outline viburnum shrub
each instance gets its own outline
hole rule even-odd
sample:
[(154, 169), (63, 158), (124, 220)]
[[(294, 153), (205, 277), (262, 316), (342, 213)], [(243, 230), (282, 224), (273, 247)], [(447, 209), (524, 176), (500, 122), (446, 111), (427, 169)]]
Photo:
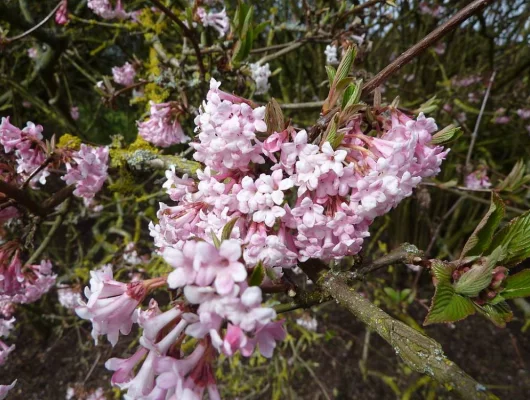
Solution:
[[(254, 40), (269, 24), (252, 24), (253, 9), (241, 1), (232, 20), (217, 1), (196, 1), (183, 12), (158, 0), (134, 12), (122, 1), (89, 0), (85, 7), (102, 20), (91, 23), (118, 29), (146, 29), (144, 40), (150, 46), (146, 61), (135, 57), (108, 68), (107, 75), (91, 82), (106, 107), (117, 107), (120, 96), (131, 94), (130, 104), (143, 104), (145, 113), (137, 118), (134, 142), (125, 145), (123, 136), (113, 136), (101, 147), (82, 134), (43, 135), (45, 128), (32, 122), (17, 126), (15, 117), (3, 117), (0, 124), (0, 220), (4, 226), (0, 248), (0, 339), (13, 332), (17, 305), (36, 302), (53, 288), (61, 305), (91, 323), (91, 333), (96, 345), (102, 337), (115, 347), (123, 336), (137, 337), (132, 355), (107, 359), (104, 367), (113, 372), (111, 384), (122, 390), (126, 399), (163, 400), (221, 398), (215, 378), (219, 360), (257, 355), (270, 359), (287, 334), (286, 319), (277, 314), (334, 299), (387, 341), (412, 369), (426, 374), (467, 398), (496, 398), (444, 356), (438, 343), (390, 316), (354, 290), (352, 285), (380, 267), (400, 263), (430, 270), (436, 290), (424, 324), (457, 321), (478, 312), (501, 327), (513, 317), (507, 300), (530, 296), (530, 270), (518, 266), (530, 256), (530, 213), (524, 212), (499, 230), (506, 208), (498, 193), (520, 191), (529, 179), (521, 162), (492, 190), (486, 162), (473, 166), (470, 160), (476, 138), (474, 131), (463, 173), (464, 186), (434, 181), (450, 151), (448, 145), (462, 132), (452, 124), (442, 129), (426, 114), (433, 109), (434, 99), (415, 110), (400, 106), (398, 98), (389, 104), (383, 103), (381, 84), (407, 62), (446, 33), (442, 28), (399, 57), (367, 83), (352, 73), (359, 48), (368, 51), (364, 34), (351, 27), (337, 34), (334, 27), (359, 8), (343, 6), (326, 17), (334, 20), (329, 33), (318, 30), (252, 63), (248, 60)], [(422, 184), (448, 189), (491, 192), (491, 206), (465, 243), (459, 256), (448, 260), (432, 258), (406, 242), (370, 264), (358, 257), (378, 217), (385, 217)], [(281, 71), (271, 71), (271, 61), (315, 38), (324, 40), (329, 88), (318, 118), (303, 124), (287, 118), (275, 98), (259, 101), (272, 90), (271, 80)], [(63, 223), (75, 231), (83, 214), (95, 221), (87, 255), (78, 255), (84, 268), (64, 275), (44, 253)], [(54, 114), (59, 125), (67, 129), (83, 116), (67, 88), (68, 105), (54, 110), (57, 101), (33, 101), (42, 112)], [(119, 221), (103, 228), (125, 238), (118, 256), (98, 257), (115, 249), (101, 236), (105, 208), (116, 207)], [(66, 0), (61, 0), (49, 15), (61, 30), (77, 21), (85, 22)], [(168, 53), (158, 39), (173, 22), (185, 39), (180, 55)], [(446, 23), (453, 28), (492, 1), (475, 0)], [(38, 225), (51, 215), (56, 218), (36, 250), (32, 248)], [(147, 173), (145, 179), (153, 193), (136, 196), (133, 177)], [(447, 11), (442, 5), (431, 8), (422, 2), (420, 12), (438, 19)], [(47, 62), (42, 52), (55, 51), (32, 46), (24, 51), (32, 60)], [(141, 215), (124, 217), (122, 204), (134, 198)], [(16, 348), (0, 340), (0, 365), (5, 364)], [(149, 216), (149, 226), (136, 218), (134, 233), (123, 230), (123, 219)], [(483, 79), (471, 76), (454, 80), (454, 87), (472, 86)], [(18, 36), (0, 36), (0, 45), (8, 46), (33, 32), (29, 30)], [(149, 235), (154, 253), (142, 252), (138, 242)], [(14, 388), (17, 381), (0, 386), (0, 400)], [(128, 276), (118, 266), (145, 264), (154, 267), (131, 269)], [(403, 293), (387, 287), (385, 292), (399, 304)], [(143, 201), (162, 198), (154, 214)], [(224, 89), (225, 83), (248, 94), (245, 78), (250, 82), (250, 95)], [(507, 115), (498, 109), (493, 115), (494, 124)], [(483, 102), (485, 106), (495, 76), (493, 72)], [(518, 117), (528, 119), (529, 111), (520, 107)], [(63, 59), (71, 61), (78, 55), (68, 50)], [(316, 319), (298, 323), (316, 328)], [(102, 388), (85, 398), (100, 398)], [(77, 389), (70, 387), (66, 398), (73, 398)], [(76, 60), (73, 66), (90, 76)], [(155, 179), (162, 168), (166, 178)]]

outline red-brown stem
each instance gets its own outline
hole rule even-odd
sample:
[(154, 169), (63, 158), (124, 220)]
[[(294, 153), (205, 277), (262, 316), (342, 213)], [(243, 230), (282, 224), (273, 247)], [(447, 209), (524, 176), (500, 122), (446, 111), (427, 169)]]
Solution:
[(168, 8), (158, 0), (149, 0), (158, 8), (179, 26), (183, 32), (185, 37), (189, 38), (196, 55), (201, 76), (201, 77), (204, 82), (206, 73), (205, 68), (203, 62), (202, 54), (198, 44), (194, 36), (194, 32), (189, 28)]
[(424, 38), (404, 52), (390, 64), (382, 70), (373, 78), (363, 86), (363, 92), (367, 93), (371, 92), (385, 82), (387, 79), (401, 68), (427, 49), (448, 33), (457, 28), (461, 23), (480, 11), (495, 0), (475, 0), (461, 10), (443, 24), (434, 30)]

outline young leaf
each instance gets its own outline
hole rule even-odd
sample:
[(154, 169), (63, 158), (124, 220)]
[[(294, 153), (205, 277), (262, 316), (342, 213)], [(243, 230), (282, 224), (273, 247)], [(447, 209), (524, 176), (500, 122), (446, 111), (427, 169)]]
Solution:
[(492, 280), (492, 272), (502, 254), (502, 247), (498, 247), (489, 257), (483, 257), (476, 263), (472, 265), (471, 269), (464, 273), (454, 285), (455, 291), (457, 293), (469, 297), (476, 297), (481, 291), (489, 286)]
[(503, 266), (510, 267), (518, 264), (530, 256), (530, 211), (527, 212), (515, 218), (495, 235), (489, 247), (489, 251), (500, 246), (504, 247), (506, 254), (501, 260)]
[(428, 325), (434, 323), (454, 322), (465, 318), (470, 315), (474, 314), (475, 308), (471, 300), (456, 293), (451, 284), (443, 282), (439, 282), (436, 289), (429, 312), (425, 320), (424, 325)]
[(221, 245), (221, 241), (220, 240), (214, 232), (213, 230), (210, 232), (213, 243), (216, 248), (219, 249)]
[(494, 192), (492, 192), (491, 203), (490, 208), (467, 241), (460, 257), (461, 259), (466, 255), (477, 255), (482, 254), (485, 250), (489, 248), (491, 243), (493, 234), (504, 216), (505, 210), (505, 205), (499, 196)]
[(357, 52), (355, 47), (348, 48), (341, 61), (339, 65), (333, 82), (335, 86), (342, 80), (348, 76), (352, 69), (353, 65)]
[(527, 269), (508, 277), (506, 280), (506, 285), (501, 294), (504, 299), (510, 299), (530, 296), (530, 269)]
[(332, 85), (336, 74), (336, 70), (331, 66), (327, 65), (328, 66), (325, 66), (326, 71), (330, 85), (330, 86)]
[(233, 217), (223, 228), (223, 229), (221, 237), (221, 241), (230, 239), (231, 234), (234, 227), (239, 217)]
[(506, 323), (510, 321), (513, 317), (513, 314), (509, 306), (506, 302), (503, 301), (495, 305), (489, 304), (480, 305), (473, 303), (478, 312), (493, 322), (496, 326), (501, 327), (505, 327)]
[(434, 259), (431, 265), (431, 271), (435, 278), (441, 283), (451, 283), (451, 276), (453, 271), (453, 267), (442, 262), (442, 261)]
[(451, 124), (445, 128), (433, 135), (432, 139), (430, 143), (434, 145), (439, 145), (446, 144), (450, 142), (455, 140), (462, 135), (462, 129)]
[(249, 282), (249, 286), (259, 286), (262, 282), (265, 276), (265, 269), (262, 263), (260, 262), (259, 262), (254, 269), (250, 277)]
[(515, 190), (520, 187), (523, 181), (524, 175), (526, 169), (523, 161), (519, 160), (514, 166), (508, 176), (501, 182), (497, 186), (497, 190), (511, 191)]
[(265, 120), (267, 127), (267, 133), (270, 135), (276, 132), (280, 132), (284, 130), (285, 124), (283, 113), (280, 106), (277, 101), (273, 97), (269, 102), (266, 107), (265, 114)]
[(328, 132), (326, 136), (326, 140), (330, 143), (333, 149), (335, 149), (341, 144), (345, 134), (341, 134), (337, 132), (339, 117), (340, 117), (338, 112), (333, 118), (329, 125)]

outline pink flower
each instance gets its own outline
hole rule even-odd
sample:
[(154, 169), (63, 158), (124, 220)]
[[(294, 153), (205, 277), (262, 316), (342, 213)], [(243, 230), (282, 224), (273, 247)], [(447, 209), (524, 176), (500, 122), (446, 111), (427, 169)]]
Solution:
[(488, 189), (491, 185), (487, 173), (486, 168), (481, 167), (475, 171), (466, 176), (465, 182), (465, 186), (470, 189), (478, 190), (479, 189)]
[(70, 114), (73, 120), (76, 121), (78, 120), (80, 115), (79, 112), (79, 108), (76, 106), (72, 106), (70, 110)]
[(68, 4), (68, 0), (63, 0), (57, 11), (55, 15), (55, 20), (56, 24), (61, 25), (65, 25), (68, 21), (68, 12), (67, 8)]
[(530, 117), (530, 109), (518, 109), (517, 111), (517, 115), (522, 119), (529, 119)]
[(17, 380), (15, 380), (9, 385), (0, 385), (0, 400), (4, 400), (7, 396), (8, 392), (12, 389), (13, 389), (16, 384)]
[(113, 273), (110, 265), (106, 265), (101, 269), (97, 271), (91, 271), (90, 288), (85, 287), (85, 295), (88, 299), (87, 303), (82, 303), (75, 311), (79, 317), (90, 320), (93, 325), (92, 336), (97, 344), (99, 335), (107, 335), (109, 341), (113, 346), (117, 343), (120, 332), (125, 335), (129, 334), (133, 324), (132, 317), (134, 311), (140, 302), (145, 296), (146, 290), (142, 282), (134, 282), (126, 284), (113, 280)]
[(36, 59), (38, 56), (38, 51), (36, 47), (32, 47), (27, 50), (28, 57), (32, 59)]
[(79, 293), (79, 288), (72, 287), (67, 285), (57, 285), (57, 291), (59, 303), (64, 307), (68, 309), (73, 310), (79, 306), (80, 302), (82, 302), (82, 297), (80, 291)]
[(207, 13), (203, 7), (198, 7), (196, 12), (202, 24), (206, 27), (210, 26), (217, 30), (219, 37), (223, 37), (229, 29), (229, 21), (224, 8), (220, 13), (215, 13), (211, 11)]
[(9, 346), (7, 346), (1, 339), (0, 341), (0, 366), (4, 365), (5, 364), (10, 353), (15, 349), (15, 345)]
[(9, 319), (0, 318), (0, 337), (7, 337), (12, 329), (15, 322), (15, 318), (13, 317)]
[(116, 67), (118, 66), (112, 68), (113, 80), (118, 84), (125, 86), (130, 86), (134, 83), (134, 79), (136, 75), (135, 68), (127, 61), (122, 67)]
[(105, 366), (108, 370), (115, 371), (112, 377), (111, 382), (113, 386), (117, 386), (122, 387), (126, 383), (130, 382), (133, 378), (133, 371), (136, 366), (145, 356), (148, 351), (144, 348), (140, 348), (137, 352), (128, 359), (112, 358), (108, 360), (105, 364)]
[(131, 14), (125, 12), (121, 3), (121, 0), (116, 0), (116, 6), (113, 8), (109, 0), (88, 0), (88, 7), (97, 15), (105, 19), (112, 19), (116, 18), (122, 20), (128, 18)]
[(179, 111), (175, 109), (171, 103), (164, 103), (156, 104), (150, 101), (150, 118), (143, 122), (137, 122), (139, 134), (146, 140), (160, 147), (167, 147), (175, 144), (187, 142), (190, 138), (185, 135), (181, 125), (178, 120)]
[(88, 199), (92, 199), (101, 188), (107, 178), (108, 158), (109, 153), (107, 147), (101, 147), (95, 148), (82, 144), (80, 150), (73, 153), (72, 160), (76, 163), (73, 165), (70, 163), (66, 163), (67, 172), (62, 178), (68, 185), (75, 184), (76, 188), (74, 192), (76, 196)]

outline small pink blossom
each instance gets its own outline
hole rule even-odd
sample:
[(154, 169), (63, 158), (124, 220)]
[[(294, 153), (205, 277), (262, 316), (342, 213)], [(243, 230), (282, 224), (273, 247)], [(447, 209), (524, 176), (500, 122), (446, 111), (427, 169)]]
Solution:
[(76, 106), (72, 106), (70, 109), (70, 114), (73, 120), (76, 121), (78, 120), (80, 115), (79, 112), (79, 108)]
[(36, 47), (32, 47), (27, 50), (28, 57), (32, 59), (36, 59), (38, 56), (38, 49)]
[(0, 385), (0, 400), (2, 400), (6, 399), (7, 396), (9, 391), (13, 389), (16, 384), (17, 380), (15, 380), (9, 385)]
[(123, 66), (119, 67), (112, 67), (113, 80), (118, 84), (125, 86), (130, 86), (134, 83), (134, 79), (136, 75), (135, 68), (127, 61)]
[(530, 109), (518, 109), (517, 111), (517, 115), (522, 119), (529, 119), (530, 117)]
[(230, 25), (229, 20), (226, 14), (226, 10), (224, 9), (220, 12), (216, 13), (212, 11), (208, 12), (202, 7), (198, 7), (196, 12), (198, 17), (203, 25), (203, 26), (207, 27), (209, 26), (218, 31), (219, 37), (223, 37), (228, 31)]
[(487, 172), (485, 168), (480, 168), (475, 171), (467, 175), (465, 179), (465, 186), (469, 189), (476, 189), (474, 190), (483, 189), (488, 189), (491, 185), (490, 181), (487, 175)]
[(116, 4), (114, 8), (112, 6), (110, 0), (88, 0), (88, 7), (97, 15), (105, 19), (112, 19), (116, 18), (121, 20), (129, 18), (130, 14), (126, 12), (123, 8), (121, 0), (116, 0)]
[(61, 25), (65, 25), (68, 21), (68, 12), (67, 8), (68, 4), (68, 0), (63, 0), (57, 11), (55, 15), (55, 20), (56, 24)]

